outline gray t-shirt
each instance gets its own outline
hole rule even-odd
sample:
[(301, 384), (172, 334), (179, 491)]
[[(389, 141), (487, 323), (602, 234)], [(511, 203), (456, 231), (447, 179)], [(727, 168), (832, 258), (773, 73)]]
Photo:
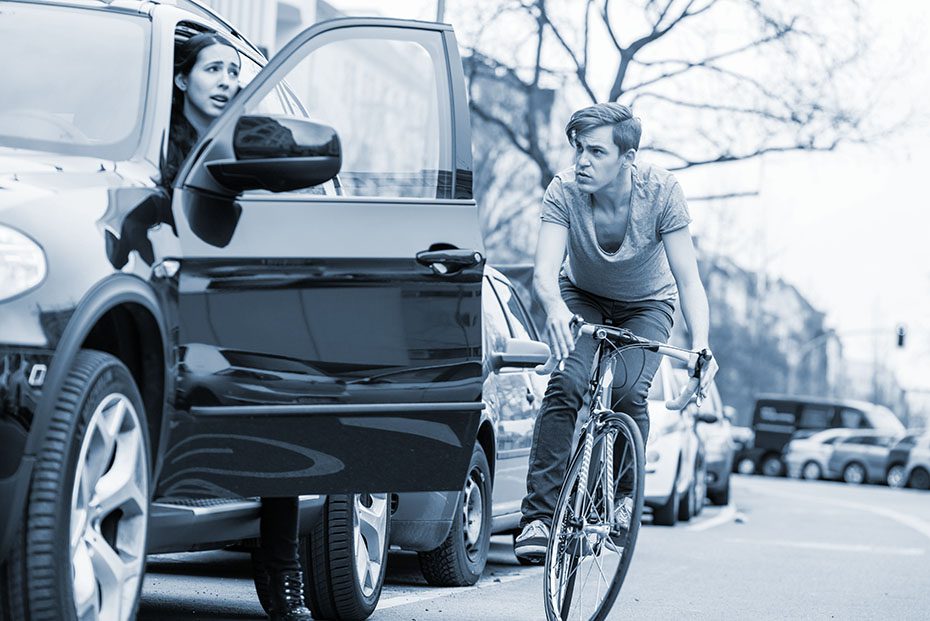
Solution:
[(681, 187), (672, 174), (660, 168), (639, 162), (632, 169), (633, 188), (626, 232), (622, 244), (615, 253), (606, 253), (598, 243), (595, 233), (592, 195), (580, 190), (576, 184), (574, 170), (570, 168), (559, 172), (549, 185), (544, 197), (541, 219), (569, 228), (567, 256), (562, 271), (576, 287), (616, 301), (676, 300), (678, 292), (661, 239), (662, 235), (687, 226), (691, 221)]

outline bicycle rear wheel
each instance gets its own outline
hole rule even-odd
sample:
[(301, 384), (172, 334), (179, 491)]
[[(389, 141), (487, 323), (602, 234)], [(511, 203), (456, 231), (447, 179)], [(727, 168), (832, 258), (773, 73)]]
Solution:
[[(544, 590), (545, 607), (548, 621), (593, 620), (600, 621), (606, 618), (618, 595), (631, 562), (643, 512), (644, 474), (644, 446), (638, 427), (630, 417), (622, 413), (611, 413), (603, 418), (608, 422), (595, 436), (593, 452), (584, 486), (579, 486), (583, 464), (583, 443), (572, 459), (556, 507), (545, 561)], [(624, 529), (616, 518), (612, 524), (609, 518), (609, 498), (614, 498), (615, 513), (620, 513), (620, 503), (632, 504), (629, 523)], [(606, 490), (608, 461), (605, 457), (605, 443), (609, 443), (608, 436), (612, 436), (614, 445), (614, 472), (612, 489)]]

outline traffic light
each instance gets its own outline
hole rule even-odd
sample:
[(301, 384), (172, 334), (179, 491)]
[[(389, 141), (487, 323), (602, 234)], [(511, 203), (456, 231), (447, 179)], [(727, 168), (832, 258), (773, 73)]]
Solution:
[(903, 324), (898, 325), (896, 330), (897, 342), (897, 348), (903, 348), (905, 344), (906, 328)]

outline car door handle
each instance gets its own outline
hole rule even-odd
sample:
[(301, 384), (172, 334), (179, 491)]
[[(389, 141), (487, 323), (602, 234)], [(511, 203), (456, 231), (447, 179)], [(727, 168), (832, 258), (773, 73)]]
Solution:
[(436, 274), (441, 276), (456, 273), (468, 267), (476, 266), (484, 262), (484, 257), (480, 252), (470, 249), (456, 249), (427, 250), (416, 253), (416, 262), (428, 267)]

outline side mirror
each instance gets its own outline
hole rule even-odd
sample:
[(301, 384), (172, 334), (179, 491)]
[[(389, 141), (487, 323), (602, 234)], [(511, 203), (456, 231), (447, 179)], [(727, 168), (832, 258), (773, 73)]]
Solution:
[(496, 371), (505, 367), (532, 368), (546, 363), (550, 356), (550, 350), (547, 344), (533, 340), (508, 338), (503, 352), (495, 352), (491, 354), (492, 367)]
[(717, 414), (711, 413), (697, 413), (696, 420), (700, 422), (711, 424), (718, 422), (719, 418)]
[(238, 119), (233, 138), (234, 159), (207, 162), (206, 166), (211, 175), (223, 186), (237, 193), (248, 190), (262, 189), (274, 192), (290, 191), (315, 186), (334, 178), (341, 168), (341, 145), (336, 131), (331, 127), (299, 117), (281, 116), (244, 116)]

